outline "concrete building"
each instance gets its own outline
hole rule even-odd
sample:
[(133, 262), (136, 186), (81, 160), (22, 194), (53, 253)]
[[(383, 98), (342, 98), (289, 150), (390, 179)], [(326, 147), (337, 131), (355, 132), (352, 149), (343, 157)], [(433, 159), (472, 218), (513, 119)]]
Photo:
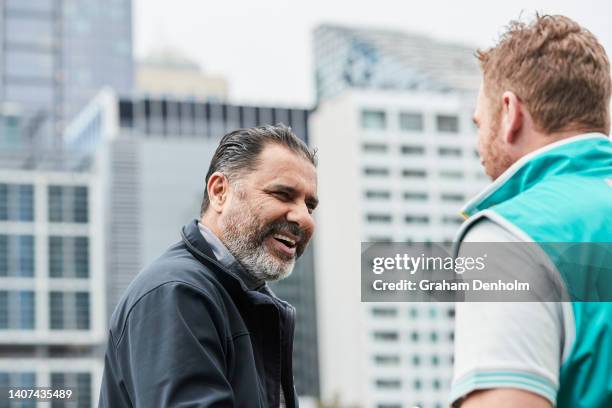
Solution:
[(318, 26), (314, 32), (314, 49), (316, 97), (318, 102), (339, 95), (346, 89), (400, 89), (408, 91), (472, 91), (479, 88), (480, 78), (477, 62), (473, 56), (474, 48), (445, 41), (439, 41), (423, 35), (389, 30), (349, 27), (328, 24)]
[(338, 401), (340, 406), (357, 406), (367, 408), (408, 408), (412, 407), (435, 408), (444, 406), (452, 371), (453, 305), (441, 303), (360, 303), (360, 242), (451, 242), (461, 221), (458, 212), (464, 200), (482, 189), (486, 182), (475, 151), (475, 133), (471, 118), (474, 101), (473, 96), (454, 93), (408, 92), (401, 90), (346, 90), (339, 96), (323, 101), (311, 118), (311, 143), (319, 149), (319, 195), (322, 204), (316, 213), (318, 229), (315, 241), (319, 322), (322, 397), (324, 401)]
[(55, 145), (59, 144), (64, 127), (103, 86), (111, 86), (119, 92), (130, 92), (132, 87), (132, 15), (131, 0), (115, 0), (111, 1), (91, 0), (77, 1), (69, 0), (5, 0), (0, 3), (0, 104), (7, 102), (19, 105), (26, 132), (23, 137), (30, 141), (36, 140), (37, 144)]
[(322, 399), (328, 402), (336, 400), (340, 406), (356, 406), (368, 408), (436, 408), (445, 404), (452, 368), (453, 305), (426, 303), (360, 303), (360, 242), (451, 242), (461, 221), (458, 212), (463, 202), (487, 184), (475, 150), (476, 135), (470, 118), (481, 78), (473, 48), (416, 34), (390, 30), (322, 25), (314, 31), (314, 60), (317, 108), (311, 117), (311, 140), (320, 151), (319, 184), (321, 205), (317, 212), (319, 229), (315, 241), (320, 342)]
[[(66, 135), (67, 145), (86, 154), (94, 151), (104, 172), (108, 201), (106, 210), (111, 216), (106, 226), (108, 239), (107, 300), (110, 314), (129, 283), (139, 271), (162, 253), (166, 248), (180, 239), (179, 232), (183, 225), (198, 216), (204, 187), (204, 178), (214, 151), (222, 135), (237, 128), (282, 122), (292, 127), (295, 133), (307, 141), (309, 110), (297, 108), (261, 107), (198, 102), (192, 100), (153, 98), (116, 99), (111, 93), (105, 92), (89, 105), (68, 129)], [(317, 333), (314, 282), (313, 253), (310, 249), (300, 258), (291, 277), (274, 285), (275, 292), (296, 307), (298, 315), (294, 348), (294, 370), (297, 390), (300, 395), (319, 397)]]
[[(104, 213), (101, 206), (103, 200), (99, 180), (94, 170), (88, 166), (76, 166), (61, 156), (43, 163), (33, 161), (30, 152), (3, 151), (0, 160), (0, 387), (25, 387), (44, 386), (56, 389), (71, 389), (76, 397), (65, 406), (94, 407), (97, 403), (97, 391), (100, 385), (103, 360), (102, 353), (106, 344), (105, 269)], [(2, 399), (3, 407), (45, 407), (42, 402), (29, 401), (23, 402)]]
[(190, 99), (212, 102), (222, 102), (227, 100), (228, 94), (228, 84), (224, 77), (205, 74), (201, 69), (199, 65), (176, 51), (170, 50), (163, 50), (148, 56), (138, 63), (136, 68), (135, 83), (136, 91), (143, 94), (160, 97), (167, 97), (177, 99)]

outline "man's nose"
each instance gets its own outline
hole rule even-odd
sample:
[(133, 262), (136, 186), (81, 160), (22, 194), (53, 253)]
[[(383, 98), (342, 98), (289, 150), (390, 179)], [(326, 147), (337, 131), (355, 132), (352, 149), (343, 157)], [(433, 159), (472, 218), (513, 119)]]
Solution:
[(304, 203), (293, 205), (290, 210), (287, 214), (287, 221), (296, 223), (298, 226), (308, 234), (310, 234), (314, 227), (314, 220), (306, 204)]

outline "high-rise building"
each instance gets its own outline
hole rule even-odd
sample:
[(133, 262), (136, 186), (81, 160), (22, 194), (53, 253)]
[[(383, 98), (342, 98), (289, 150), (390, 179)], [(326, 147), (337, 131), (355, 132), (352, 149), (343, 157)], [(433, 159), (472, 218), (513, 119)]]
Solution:
[(360, 303), (360, 242), (451, 242), (461, 221), (458, 212), (463, 202), (487, 184), (475, 148), (476, 137), (471, 118), (480, 75), (473, 48), (398, 31), (322, 25), (314, 31), (314, 44), (317, 109), (311, 116), (311, 141), (320, 151), (318, 229), (315, 240), (321, 367), (321, 392), (323, 401), (367, 408), (434, 408), (445, 406), (452, 369), (453, 305), (428, 303)]
[(474, 127), (471, 121), (473, 100), (463, 95), (396, 91), (355, 90), (321, 103), (311, 119), (312, 144), (319, 149), (319, 196), (321, 204), (317, 210), (317, 233), (315, 238), (317, 289), (322, 397), (326, 401), (338, 400), (341, 406), (412, 408), (435, 408), (444, 406), (452, 370), (453, 304), (440, 303), (360, 303), (360, 242), (451, 242), (461, 221), (458, 212), (463, 202), (482, 188), (486, 183), (475, 149)]
[(316, 96), (318, 102), (339, 95), (346, 89), (400, 89), (408, 91), (472, 91), (478, 88), (480, 81), (477, 62), (473, 56), (474, 49), (464, 45), (451, 43), (447, 41), (439, 41), (423, 35), (387, 30), (349, 27), (334, 25), (319, 25), (314, 32), (314, 51)]
[[(99, 204), (102, 200), (99, 179), (89, 168), (66, 166), (71, 161), (60, 158), (45, 163), (33, 162), (30, 155), (12, 151), (10, 158), (0, 156), (0, 385), (3, 389), (14, 388), (50, 387), (54, 389), (70, 389), (75, 395), (66, 406), (95, 407), (102, 372), (102, 354), (106, 341), (104, 213)], [(31, 400), (22, 402), (6, 400), (6, 393), (2, 398), (2, 407), (43, 406)]]
[(34, 142), (51, 146), (59, 144), (64, 127), (103, 86), (111, 86), (119, 92), (130, 92), (132, 85), (132, 15), (131, 0), (2, 0), (0, 4), (0, 103), (7, 102), (19, 105), (24, 125), (23, 137), (27, 143)]
[(227, 100), (228, 94), (228, 83), (223, 77), (210, 75), (203, 72), (198, 64), (174, 50), (167, 49), (151, 54), (137, 63), (135, 77), (135, 88), (138, 93), (161, 97), (168, 97), (176, 99), (194, 99), (212, 102), (223, 102)]
[[(291, 127), (297, 135), (307, 142), (309, 110), (299, 108), (262, 107), (200, 102), (191, 100), (139, 97), (117, 100), (111, 93), (103, 93), (79, 116), (67, 131), (67, 145), (85, 151), (95, 151), (107, 184), (106, 209), (112, 215), (107, 226), (109, 256), (107, 278), (108, 313), (112, 312), (118, 300), (138, 271), (158, 257), (166, 248), (180, 239), (180, 228), (186, 223), (198, 217), (209, 163), (221, 137), (226, 133), (239, 128), (281, 122)], [(296, 262), (296, 269), (290, 277), (273, 285), (273, 290), (297, 308), (297, 319), (294, 348), (294, 368), (296, 387), (300, 396), (319, 396), (317, 336), (313, 260), (313, 253), (311, 248)]]

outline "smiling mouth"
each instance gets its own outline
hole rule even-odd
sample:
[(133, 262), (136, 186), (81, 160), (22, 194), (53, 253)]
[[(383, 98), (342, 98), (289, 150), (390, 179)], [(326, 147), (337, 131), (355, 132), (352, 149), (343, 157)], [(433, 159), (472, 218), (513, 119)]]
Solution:
[(292, 259), (296, 257), (297, 247), (297, 241), (293, 238), (281, 233), (276, 233), (269, 237), (270, 244), (273, 250), (284, 259), (288, 260)]
[(285, 235), (281, 234), (274, 234), (273, 237), (275, 240), (290, 248), (295, 248), (297, 244), (295, 240)]

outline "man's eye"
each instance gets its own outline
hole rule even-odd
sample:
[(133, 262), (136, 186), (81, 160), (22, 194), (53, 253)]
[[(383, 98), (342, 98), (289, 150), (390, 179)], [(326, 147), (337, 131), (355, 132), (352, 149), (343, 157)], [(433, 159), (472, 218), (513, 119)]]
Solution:
[(284, 201), (289, 201), (291, 197), (290, 197), (288, 193), (284, 192), (276, 192), (274, 193), (273, 193), (276, 197)]

